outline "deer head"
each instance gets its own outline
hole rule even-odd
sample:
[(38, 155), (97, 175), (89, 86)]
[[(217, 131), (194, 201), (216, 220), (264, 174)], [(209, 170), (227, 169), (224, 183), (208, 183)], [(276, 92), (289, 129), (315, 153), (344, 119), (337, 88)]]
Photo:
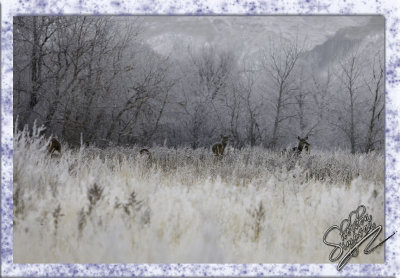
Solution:
[(310, 145), (308, 141), (306, 140), (308, 140), (308, 136), (307, 136), (304, 138), (302, 138), (298, 136), (297, 138), (299, 141), (298, 145), (297, 150), (299, 153), (303, 151), (304, 149), (308, 154), (310, 150)]

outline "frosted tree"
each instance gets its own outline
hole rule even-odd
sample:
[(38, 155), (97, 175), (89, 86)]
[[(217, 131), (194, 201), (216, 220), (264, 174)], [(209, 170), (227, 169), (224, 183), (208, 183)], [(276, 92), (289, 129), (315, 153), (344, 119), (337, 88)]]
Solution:
[(368, 151), (374, 150), (376, 145), (383, 142), (384, 138), (382, 137), (384, 126), (384, 73), (383, 60), (383, 56), (380, 52), (373, 58), (372, 68), (368, 77), (363, 80), (368, 90), (369, 94), (369, 101), (366, 105), (368, 108), (368, 112), (370, 113), (369, 118), (366, 141), (365, 152), (370, 152)]
[(31, 113), (35, 119), (38, 115), (34, 112), (38, 103), (43, 100), (43, 90), (47, 77), (45, 73), (45, 57), (49, 54), (48, 43), (52, 38), (57, 30), (56, 25), (57, 17), (48, 17), (38, 16), (26, 17), (18, 16), (14, 18), (14, 103), (14, 108), (21, 117), (22, 122), (32, 123)]
[[(150, 49), (145, 46), (139, 50), (139, 54), (135, 59), (130, 61), (132, 70), (123, 74), (120, 78), (119, 91), (113, 99), (113, 103), (119, 103), (119, 106), (114, 105), (111, 109), (108, 121), (108, 127), (105, 138), (108, 140), (124, 141), (131, 144), (136, 143), (143, 143), (153, 136), (156, 131), (166, 103), (169, 91), (173, 85), (170, 80), (168, 72), (169, 68), (168, 57), (164, 58), (160, 57)], [(161, 109), (157, 108), (161, 101)], [(158, 109), (159, 113), (155, 113)]]
[(338, 114), (337, 122), (331, 122), (337, 127), (344, 132), (349, 141), (350, 145), (351, 153), (355, 154), (357, 147), (359, 133), (357, 129), (358, 127), (356, 118), (360, 103), (359, 95), (363, 85), (361, 81), (362, 81), (361, 61), (357, 51), (352, 52), (346, 57), (340, 61), (337, 75), (340, 87), (345, 98), (342, 100), (343, 106), (336, 111)]
[(260, 126), (261, 111), (263, 107), (261, 101), (256, 95), (256, 91), (257, 75), (254, 69), (249, 68), (245, 68), (241, 73), (239, 80), (239, 85), (241, 90), (241, 94), (243, 109), (244, 114), (246, 115), (246, 119), (244, 122), (246, 141), (252, 146), (254, 146), (261, 141), (262, 137)]
[(310, 72), (305, 69), (307, 69), (305, 65), (301, 64), (296, 71), (295, 83), (296, 81), (295, 89), (293, 93), (293, 107), (294, 121), (298, 125), (290, 130), (296, 131), (296, 134), (289, 132), (290, 136), (295, 138), (299, 135), (303, 137), (310, 135), (311, 131), (316, 124), (317, 117), (315, 117), (312, 102), (312, 91), (310, 87)]
[(291, 118), (295, 117), (290, 108), (292, 104), (293, 94), (296, 88), (294, 78), (294, 70), (298, 61), (303, 48), (296, 37), (294, 40), (289, 41), (285, 41), (282, 37), (278, 46), (275, 41), (271, 41), (270, 46), (263, 52), (262, 63), (262, 67), (268, 79), (268, 86), (265, 90), (267, 95), (271, 95), (268, 105), (273, 111), (272, 127), (272, 135), (269, 144), (270, 148), (276, 148), (280, 135), (280, 128), (283, 122)]
[(229, 90), (228, 91), (227, 96), (225, 100), (226, 112), (228, 115), (229, 131), (232, 137), (231, 139), (236, 147), (240, 147), (244, 145), (244, 138), (242, 138), (241, 128), (243, 108), (243, 99), (241, 96), (242, 90), (241, 92), (240, 84), (235, 84), (238, 82), (233, 82)]
[(234, 62), (235, 60), (232, 52), (217, 50), (215, 47), (206, 45), (196, 52), (189, 49), (188, 58), (188, 63), (182, 67), (181, 86), (184, 95), (183, 98), (182, 107), (187, 115), (185, 126), (191, 137), (193, 147), (210, 143), (210, 138), (219, 136), (221, 134), (215, 134), (216, 129), (220, 133), (224, 133), (228, 128), (225, 118), (226, 113), (223, 109), (228, 87), (230, 83), (230, 78), (235, 66)]
[(313, 121), (311, 134), (317, 134), (320, 136), (314, 136), (313, 141), (317, 143), (318, 145), (327, 147), (333, 144), (333, 140), (337, 140), (336, 130), (331, 128), (330, 123), (333, 111), (332, 104), (336, 100), (332, 99), (332, 92), (334, 80), (334, 77), (330, 68), (328, 67), (324, 72), (318, 72), (315, 70), (311, 70), (310, 91), (310, 101), (309, 108), (312, 114), (312, 119)]

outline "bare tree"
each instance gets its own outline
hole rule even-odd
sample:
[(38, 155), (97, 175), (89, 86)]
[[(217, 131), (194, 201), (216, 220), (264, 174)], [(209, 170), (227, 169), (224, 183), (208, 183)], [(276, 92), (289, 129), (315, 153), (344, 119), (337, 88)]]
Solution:
[(307, 125), (307, 117), (310, 112), (310, 106), (308, 100), (311, 92), (307, 88), (307, 78), (304, 72), (304, 66), (298, 72), (297, 77), (298, 75), (296, 89), (294, 93), (294, 104), (295, 104), (294, 108), (299, 127), (299, 135), (304, 136)]
[(332, 73), (330, 67), (325, 72), (321, 74), (316, 72), (312, 72), (312, 92), (313, 106), (316, 111), (318, 119), (323, 119), (326, 112), (327, 107), (328, 103), (328, 99), (332, 85)]
[(333, 112), (332, 105), (333, 101), (332, 96), (333, 74), (329, 67), (323, 71), (319, 71), (312, 67), (309, 73), (311, 75), (308, 94), (309, 100), (307, 110), (310, 115), (310, 119), (308, 125), (308, 131), (304, 132), (304, 136), (317, 135), (319, 136), (314, 136), (313, 141), (321, 146), (328, 147), (332, 145), (337, 138), (335, 134), (336, 130), (331, 128), (330, 124)]
[[(60, 129), (61, 136), (73, 143), (78, 143), (81, 132), (85, 134), (85, 140), (91, 140), (95, 135), (97, 128), (93, 128), (93, 124), (97, 121), (96, 127), (98, 127), (98, 121), (101, 117), (102, 110), (96, 107), (95, 99), (105, 100), (110, 82), (114, 81), (121, 73), (122, 57), (118, 58), (121, 64), (118, 69), (110, 67), (111, 61), (117, 59), (119, 53), (129, 46), (128, 41), (135, 34), (127, 27), (125, 35), (120, 36), (115, 32), (113, 22), (110, 17), (102, 17), (84, 16), (82, 17), (62, 17), (57, 23), (58, 30), (55, 35), (55, 39), (51, 41), (51, 54), (47, 62), (47, 66), (52, 87), (48, 95), (53, 97), (47, 97), (49, 109), (45, 119), (45, 125), (54, 129)], [(111, 70), (115, 71), (110, 74)]]
[(384, 128), (383, 123), (384, 115), (383, 117), (384, 105), (384, 96), (383, 92), (384, 84), (384, 77), (383, 58), (381, 53), (378, 53), (373, 60), (372, 70), (372, 74), (369, 79), (363, 79), (372, 100), (368, 104), (370, 115), (368, 126), (367, 137), (365, 149), (365, 153), (375, 149), (375, 145), (384, 138), (377, 138), (379, 133), (381, 134)]
[(204, 97), (211, 102), (217, 98), (220, 94), (224, 93), (224, 89), (226, 88), (233, 65), (234, 58), (232, 52), (224, 51), (218, 51), (212, 46), (204, 46), (197, 55), (190, 52), (191, 61), (197, 74), (199, 84), (199, 88)]
[(259, 117), (262, 104), (259, 99), (256, 98), (255, 94), (256, 78), (256, 74), (254, 69), (247, 69), (245, 68), (242, 72), (240, 77), (240, 83), (242, 103), (244, 107), (243, 108), (247, 115), (247, 122), (244, 123), (246, 134), (247, 142), (250, 142), (250, 146), (256, 146), (257, 141), (261, 140), (261, 133), (259, 123)]
[(243, 103), (243, 99), (241, 96), (241, 90), (240, 85), (233, 82), (226, 97), (225, 101), (225, 105), (227, 109), (227, 112), (229, 116), (229, 132), (232, 136), (231, 140), (233, 141), (233, 146), (241, 148), (244, 144), (244, 140), (243, 140), (240, 132), (241, 118), (243, 107), (242, 109)]
[[(43, 85), (46, 82), (44, 74), (44, 60), (48, 54), (48, 42), (53, 36), (57, 29), (55, 28), (56, 17), (38, 16), (28, 17), (18, 16), (14, 18), (14, 91), (16, 100), (16, 112), (22, 114), (23, 121), (29, 122), (32, 113), (39, 102)], [(21, 91), (28, 97), (26, 102), (21, 103)], [(24, 77), (29, 71), (31, 79), (23, 81)], [(26, 53), (30, 53), (28, 56)]]
[[(185, 122), (187, 130), (190, 131), (192, 139), (192, 146), (204, 145), (211, 143), (212, 137), (216, 137), (228, 130), (228, 125), (225, 120), (223, 108), (225, 108), (225, 101), (230, 82), (230, 77), (234, 69), (234, 61), (233, 52), (216, 50), (214, 46), (205, 46), (197, 51), (188, 50), (188, 63), (182, 67), (181, 87), (183, 94), (183, 103), (182, 107), (186, 113), (188, 118)], [(214, 130), (219, 130), (218, 134), (214, 134)], [(203, 133), (199, 134), (200, 130)]]
[(313, 66), (308, 67), (304, 59), (296, 71), (296, 88), (293, 99), (294, 103), (293, 109), (295, 115), (294, 119), (298, 127), (291, 128), (292, 132), (288, 132), (291, 138), (297, 137), (299, 134), (304, 137), (310, 136), (321, 132), (321, 125), (324, 121), (328, 111), (327, 99), (329, 91), (331, 76), (329, 67), (326, 72), (315, 72)]
[[(109, 125), (106, 135), (107, 140), (114, 139), (118, 141), (122, 140), (122, 137), (130, 138), (131, 144), (146, 141), (153, 136), (158, 127), (165, 106), (167, 102), (168, 94), (175, 82), (170, 79), (168, 75), (169, 67), (168, 57), (164, 58), (158, 56), (151, 50), (146, 48), (141, 50), (140, 60), (136, 60), (137, 64), (133, 71), (126, 75), (123, 82), (121, 93), (117, 95), (118, 99), (114, 99), (114, 103), (120, 103), (120, 105), (112, 107), (110, 118), (108, 119)], [(153, 113), (158, 110), (160, 113)], [(157, 108), (160, 104), (162, 108)]]
[[(297, 136), (305, 137), (314, 133), (311, 144), (328, 148), (341, 147), (351, 148), (351, 152), (376, 150), (382, 147), (384, 122), (383, 62), (380, 54), (366, 68), (362, 64), (378, 40), (360, 52), (351, 53), (339, 62), (335, 59), (324, 59), (336, 53), (336, 40), (305, 51), (304, 42), (299, 42), (298, 36), (288, 39), (272, 37), (264, 49), (257, 48), (259, 42), (254, 42), (254, 49), (221, 47), (219, 42), (196, 41), (196, 45), (191, 45), (191, 41), (178, 36), (169, 54), (164, 53), (171, 46), (170, 41), (165, 43), (169, 46), (161, 49), (153, 38), (155, 22), (148, 24), (143, 17), (46, 16), (42, 17), (14, 17), (14, 114), (20, 116), (20, 124), (32, 124), (35, 119), (47, 127), (46, 132), (57, 136), (71, 145), (79, 144), (80, 140), (98, 143), (100, 147), (105, 143), (146, 145), (165, 142), (175, 146), (189, 144), (194, 148), (208, 146), (221, 135), (229, 135), (235, 147), (261, 144), (275, 149), (281, 145), (292, 144)], [(335, 71), (326, 68), (328, 63), (333, 67), (337, 64)], [(351, 43), (351, 48), (358, 47), (359, 42)], [(346, 52), (340, 41), (340, 53)]]
[(345, 101), (344, 108), (345, 111), (341, 110), (338, 111), (339, 115), (338, 122), (334, 123), (333, 124), (340, 129), (345, 133), (350, 143), (351, 153), (355, 154), (357, 145), (357, 137), (358, 135), (356, 131), (356, 115), (359, 103), (358, 98), (362, 84), (361, 83), (362, 74), (361, 69), (360, 58), (358, 55), (357, 50), (349, 54), (346, 58), (342, 59), (339, 64), (339, 69), (340, 71), (337, 75), (339, 81), (342, 87), (344, 93), (347, 97)]
[(271, 88), (266, 91), (271, 91), (273, 90), (275, 98), (270, 100), (269, 105), (274, 110), (272, 136), (269, 145), (271, 148), (275, 148), (278, 142), (280, 127), (283, 122), (295, 116), (288, 109), (292, 103), (293, 94), (295, 87), (293, 77), (294, 70), (303, 48), (299, 43), (297, 36), (293, 41), (285, 41), (281, 40), (279, 45), (276, 45), (272, 40), (269, 48), (263, 52), (262, 67), (263, 69), (271, 81)]

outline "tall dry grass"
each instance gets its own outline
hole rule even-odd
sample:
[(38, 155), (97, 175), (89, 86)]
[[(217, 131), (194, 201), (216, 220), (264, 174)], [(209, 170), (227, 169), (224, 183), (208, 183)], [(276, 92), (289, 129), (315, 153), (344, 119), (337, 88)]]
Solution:
[[(331, 152), (313, 151), (310, 155), (294, 156), (282, 156), (278, 153), (261, 148), (230, 149), (222, 160), (217, 160), (209, 149), (200, 149), (155, 147), (150, 149), (153, 157), (139, 156), (139, 147), (114, 147), (102, 150), (94, 147), (68, 148), (64, 144), (61, 157), (49, 157), (46, 151), (47, 140), (39, 136), (40, 132), (36, 127), (30, 136), (26, 130), (14, 132), (14, 262), (129, 263), (170, 263), (174, 262), (221, 263), (282, 263), (326, 263), (331, 249), (322, 243), (322, 235), (328, 227), (338, 223), (361, 204), (365, 205), (377, 224), (384, 224), (384, 156), (379, 153), (360, 154), (354, 155), (340, 151)], [(361, 255), (352, 262), (383, 262), (383, 248), (368, 256)]]

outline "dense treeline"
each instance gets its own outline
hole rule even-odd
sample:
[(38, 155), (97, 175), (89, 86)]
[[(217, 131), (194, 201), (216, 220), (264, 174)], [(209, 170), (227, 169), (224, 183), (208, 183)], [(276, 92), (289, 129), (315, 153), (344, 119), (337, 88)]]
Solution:
[(241, 54), (213, 45), (188, 45), (183, 52), (167, 56), (159, 54), (148, 45), (143, 35), (146, 31), (143, 17), (46, 16), (42, 17), (14, 17), (14, 116), (19, 118), (20, 129), (26, 124), (32, 125), (35, 120), (46, 127), (46, 135), (54, 135), (71, 145), (78, 145), (85, 141), (102, 147), (108, 144), (125, 145), (162, 145), (173, 146), (186, 145), (194, 148), (209, 146), (223, 134), (230, 135), (232, 145), (238, 147), (259, 145), (273, 149), (295, 143), (297, 136), (309, 136), (311, 145), (318, 148), (344, 148), (354, 153), (382, 149), (384, 142), (384, 92), (383, 43), (372, 55), (357, 43), (350, 45), (347, 52), (322, 70), (311, 61), (307, 41), (296, 37), (290, 40), (281, 38), (265, 42), (265, 47), (254, 53)]

